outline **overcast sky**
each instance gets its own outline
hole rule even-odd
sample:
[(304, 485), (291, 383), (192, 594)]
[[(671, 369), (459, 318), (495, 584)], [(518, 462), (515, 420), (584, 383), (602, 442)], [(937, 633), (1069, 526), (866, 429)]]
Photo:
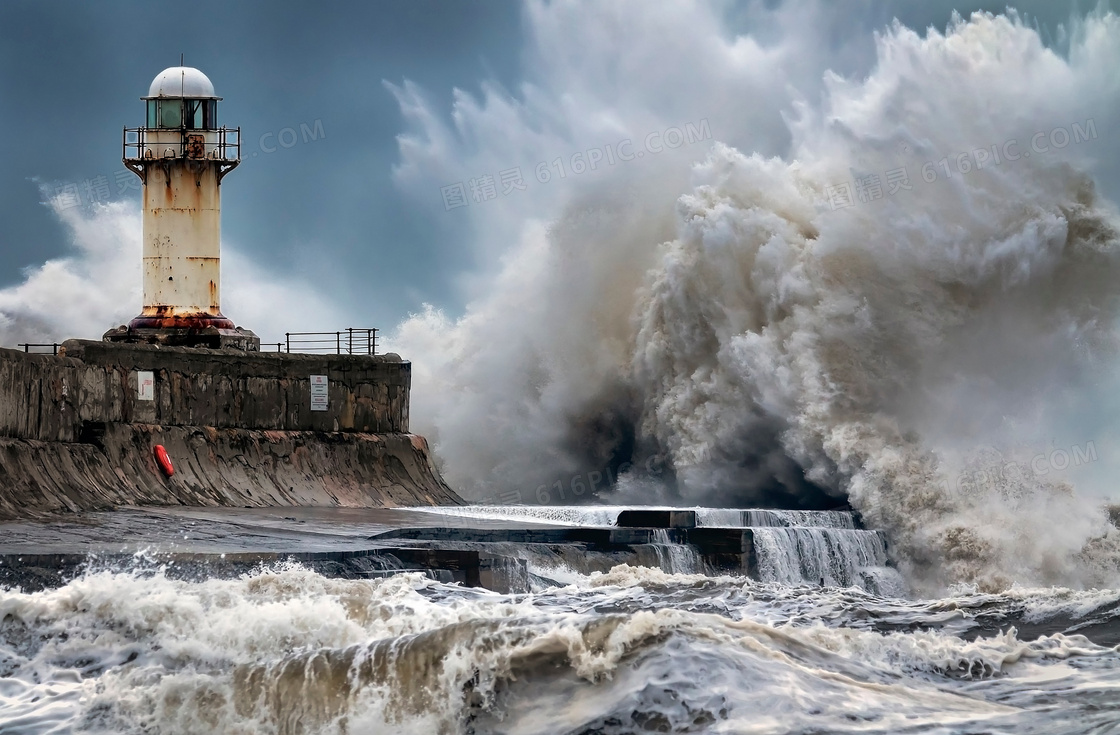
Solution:
[[(139, 202), (134, 180), (121, 166), (121, 128), (143, 123), (143, 96), (153, 76), (180, 59), (206, 72), (222, 97), (221, 121), (244, 131), (244, 163), (223, 184), (223, 239), (273, 273), (298, 275), (320, 286), (358, 323), (390, 328), (427, 302), (457, 315), (469, 300), (471, 274), (489, 269), (493, 254), (468, 245), (491, 220), (524, 216), (501, 200), (448, 211), (438, 184), (408, 185), (407, 171), (394, 180), (393, 168), (402, 162), (397, 136), (410, 130), (392, 86), (423, 98), (427, 113), (454, 134), (453, 105), (485, 99), (487, 89), (518, 104), (531, 92), (562, 95), (541, 80), (541, 54), (578, 52), (587, 29), (574, 28), (561, 49), (543, 49), (532, 39), (525, 7), (510, 1), (386, 0), (379, 2), (198, 2), (194, 3), (7, 1), (0, 13), (0, 288), (23, 280), (23, 269), (69, 253), (71, 238), (59, 217), (42, 203), (44, 193), (77, 192), (84, 206), (104, 200)], [(833, 46), (829, 66), (842, 74), (860, 74), (873, 60), (872, 35), (896, 16), (912, 28), (945, 27), (953, 8), (1003, 10), (1001, 2), (850, 2), (827, 18), (826, 41)], [(780, 130), (768, 140), (721, 114), (714, 101), (701, 108), (681, 110), (679, 123), (708, 119), (716, 139), (779, 155), (789, 140)], [(767, 27), (766, 2), (724, 5), (726, 32), (749, 33), (764, 43), (781, 30)], [(1050, 39), (1074, 3), (1034, 0), (1018, 4)], [(667, 47), (657, 64), (688, 68), (687, 48)], [(643, 33), (641, 18), (622, 23), (622, 33)], [(777, 123), (789, 111), (773, 107), (764, 115)], [(458, 130), (468, 137), (454, 142), (458, 149), (471, 150), (469, 131)], [(510, 166), (534, 165), (511, 152)], [(819, 68), (804, 76), (820, 80)]]
[[(413, 80), (429, 91), (433, 102), (448, 111), (453, 87), (475, 88), (481, 78), (516, 79), (521, 25), (517, 5), (507, 2), (465, 3), (409, 0), (377, 3), (201, 2), (185, 5), (142, 2), (7, 2), (0, 25), (0, 158), (0, 285), (21, 280), (20, 269), (66, 252), (69, 239), (57, 217), (41, 204), (40, 182), (53, 189), (76, 183), (84, 203), (89, 199), (84, 182), (107, 178), (110, 199), (139, 198), (136, 189), (120, 192), (120, 181), (136, 184), (121, 173), (121, 128), (143, 124), (142, 96), (160, 69), (178, 64), (180, 55), (211, 78), (220, 97), (222, 123), (243, 128), (244, 164), (223, 185), (223, 237), (280, 271), (314, 269), (318, 278), (364, 302), (363, 311), (387, 325), (418, 305), (420, 297), (442, 301), (449, 273), (459, 267), (450, 218), (433, 219), (441, 209), (438, 189), (427, 202), (402, 195), (390, 182), (402, 120), (397, 103), (381, 81)], [(301, 133), (303, 125), (313, 132), (285, 150), (275, 137), (287, 127)]]
[[(1048, 278), (1095, 246), (1087, 225), (1063, 235), (1069, 216), (1114, 220), (1120, 190), (1120, 20), (1099, 8), (1051, 0), (1026, 0), (1010, 13), (1001, 2), (866, 0), (433, 2), (39, 2), (0, 5), (0, 344), (95, 338), (140, 309), (140, 211), (138, 181), (121, 166), (121, 128), (141, 125), (149, 82), (180, 59), (206, 73), (221, 96), (220, 121), (243, 130), (242, 164), (222, 184), (223, 313), (274, 344), (286, 332), (377, 326), (384, 346), (413, 361), (412, 429), (430, 437), (448, 478), (468, 497), (586, 477), (631, 461), (668, 460), (681, 476), (691, 499), (761, 503), (779, 491), (807, 499), (803, 469), (833, 493), (852, 479), (828, 476), (842, 459), (828, 437), (847, 436), (851, 427), (815, 423), (822, 415), (908, 429), (947, 460), (993, 446), (1006, 458), (1095, 446), (1091, 492), (1112, 495), (1120, 460), (1120, 373), (1108, 351), (1120, 288), (1102, 265), (1068, 282)], [(836, 187), (904, 170), (915, 185), (836, 212)], [(814, 404), (827, 384), (833, 397), (865, 396), (859, 410)], [(1016, 141), (1024, 156), (981, 168), (979, 159)], [(1055, 145), (1047, 151), (1022, 149), (1038, 132)], [(843, 354), (852, 354), (874, 361), (853, 372)], [(1025, 278), (1031, 292), (1020, 305), (1013, 294)], [(862, 447), (898, 445), (886, 434)]]

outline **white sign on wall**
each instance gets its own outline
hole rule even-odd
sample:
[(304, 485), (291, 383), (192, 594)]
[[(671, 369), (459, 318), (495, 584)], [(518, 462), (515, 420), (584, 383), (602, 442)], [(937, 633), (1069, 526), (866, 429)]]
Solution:
[(311, 395), (311, 411), (328, 411), (328, 383), (326, 375), (310, 375)]
[(143, 401), (154, 401), (154, 373), (151, 371), (137, 371), (137, 382), (138, 400)]

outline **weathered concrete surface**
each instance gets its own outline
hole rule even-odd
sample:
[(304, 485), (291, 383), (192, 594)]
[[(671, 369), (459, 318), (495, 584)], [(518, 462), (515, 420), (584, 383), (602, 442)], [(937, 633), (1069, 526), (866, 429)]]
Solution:
[[(163, 571), (171, 576), (196, 579), (242, 575), (257, 566), (296, 561), (325, 575), (352, 578), (379, 576), (403, 570), (420, 570), (437, 579), (504, 592), (528, 592), (531, 583), (560, 584), (540, 575), (550, 569), (565, 568), (587, 573), (606, 572), (620, 564), (661, 567), (667, 558), (660, 548), (651, 544), (652, 529), (573, 528), (508, 519), (475, 518), (444, 514), (437, 508), (248, 507), (125, 507), (113, 512), (81, 512), (36, 520), (0, 521), (0, 586), (20, 585), (27, 590), (58, 586), (88, 570)], [(685, 531), (675, 529), (669, 533), (682, 541)], [(614, 538), (613, 532), (625, 532), (625, 539)]]
[(692, 510), (666, 510), (662, 509), (644, 510), (631, 510), (622, 510), (617, 518), (616, 524), (622, 527), (669, 528), (695, 528), (697, 524), (696, 512)]
[[(88, 570), (162, 570), (173, 577), (200, 578), (234, 576), (252, 571), (255, 567), (294, 561), (328, 576), (355, 578), (381, 576), (401, 571), (422, 571), (433, 578), (504, 592), (528, 592), (529, 574), (526, 559), (487, 544), (445, 545), (369, 539), (393, 529), (418, 525), (471, 523), (481, 528), (507, 528), (509, 521), (449, 517), (421, 508), (253, 507), (166, 507), (124, 508), (111, 512), (81, 512), (36, 520), (0, 521), (0, 586), (20, 585), (26, 590), (58, 586)], [(601, 571), (637, 557), (619, 552), (609, 557), (602, 555)], [(538, 553), (553, 554), (542, 546)]]
[[(415, 435), (260, 431), (111, 423), (82, 443), (0, 439), (0, 519), (32, 517), (54, 512), (105, 509), (125, 505), (258, 506), (292, 506), (386, 507), (461, 503), (457, 496), (444, 484), (432, 466), (425, 440)], [(152, 447), (163, 444), (177, 472), (170, 479), (163, 476), (154, 461)]]
[[(57, 357), (0, 349), (0, 519), (35, 517), (54, 512), (104, 509), (122, 505), (394, 507), (462, 502), (439, 478), (424, 438), (407, 433), (411, 364), (396, 355), (371, 356), (270, 354), (69, 340)], [(328, 409), (311, 411), (311, 377), (315, 374), (328, 376)], [(160, 474), (152, 455), (154, 445), (164, 445), (177, 472), (169, 479)], [(151, 400), (143, 400), (138, 390), (139, 371), (151, 372), (154, 382)]]
[[(104, 423), (148, 423), (169, 426), (202, 426), (259, 430), (385, 433), (407, 433), (411, 364), (398, 356), (302, 355), (116, 344), (81, 340), (65, 341), (61, 356), (27, 354), (0, 348), (0, 436), (47, 441), (79, 441), (84, 425)], [(329, 383), (329, 410), (312, 412), (310, 402), (310, 375), (327, 375)], [(138, 400), (137, 370), (154, 372), (154, 401)]]

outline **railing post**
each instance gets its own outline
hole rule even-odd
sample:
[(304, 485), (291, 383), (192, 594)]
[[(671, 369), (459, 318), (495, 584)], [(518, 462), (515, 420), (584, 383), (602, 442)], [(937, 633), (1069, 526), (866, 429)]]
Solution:
[(286, 350), (289, 354), (290, 352), (290, 333), (285, 333), (286, 340), (285, 341), (286, 346)]

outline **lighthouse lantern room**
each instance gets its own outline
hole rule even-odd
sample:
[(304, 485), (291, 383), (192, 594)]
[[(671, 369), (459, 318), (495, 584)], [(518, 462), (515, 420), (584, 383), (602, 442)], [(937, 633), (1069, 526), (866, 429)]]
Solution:
[(207, 76), (196, 68), (181, 66), (166, 69), (155, 78), (146, 97), (146, 126), (124, 129), (123, 163), (143, 181), (143, 312), (127, 325), (107, 332), (105, 340), (158, 343), (167, 345), (258, 350), (260, 342), (252, 332), (235, 328), (234, 323), (220, 312), (220, 189), (223, 178), (240, 163), (240, 128), (219, 127), (218, 109), (220, 100)]

